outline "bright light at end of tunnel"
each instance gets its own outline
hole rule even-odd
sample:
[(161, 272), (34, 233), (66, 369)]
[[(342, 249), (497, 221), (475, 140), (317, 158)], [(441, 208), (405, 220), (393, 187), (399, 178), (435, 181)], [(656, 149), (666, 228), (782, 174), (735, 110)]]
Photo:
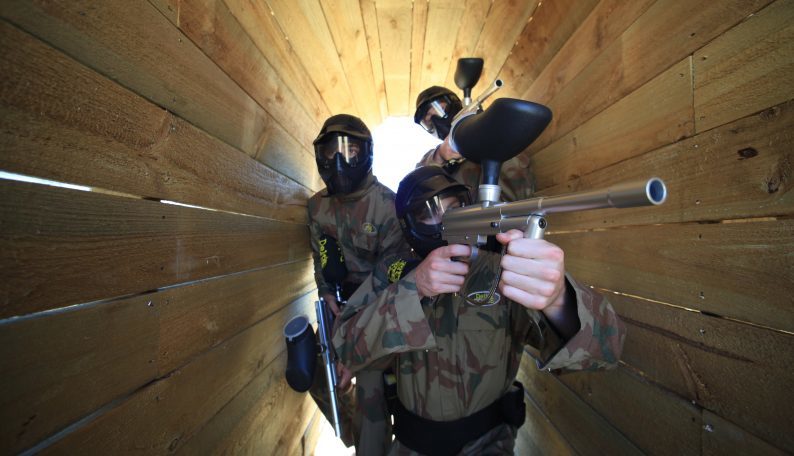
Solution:
[(391, 189), (396, 193), (400, 181), (406, 174), (414, 169), (416, 164), (425, 153), (438, 145), (440, 141), (426, 132), (423, 128), (413, 122), (413, 117), (389, 117), (381, 124), (372, 130), (374, 147), (373, 173), (379, 181)]

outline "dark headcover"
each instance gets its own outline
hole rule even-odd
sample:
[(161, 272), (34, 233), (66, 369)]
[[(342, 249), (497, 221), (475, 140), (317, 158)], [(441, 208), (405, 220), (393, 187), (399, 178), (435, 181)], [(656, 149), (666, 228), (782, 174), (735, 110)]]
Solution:
[[(313, 142), (319, 173), (327, 187), (329, 194), (341, 194), (350, 193), (357, 189), (371, 171), (373, 159), (372, 135), (364, 122), (357, 117), (346, 114), (338, 114), (327, 119), (323, 125), (317, 137)], [(331, 164), (323, 163), (319, 158), (319, 149), (318, 145), (328, 140), (332, 140), (339, 135), (347, 135), (361, 140), (364, 146), (363, 157), (355, 166), (346, 163), (338, 154)]]
[(412, 213), (423, 206), (435, 196), (444, 193), (458, 193), (465, 194), (468, 199), (469, 188), (458, 182), (440, 167), (436, 166), (424, 166), (414, 170), (403, 178), (399, 185), (395, 201), (395, 210), (405, 236), (410, 246), (423, 258), (436, 248), (447, 245), (441, 236), (441, 225), (427, 225), (419, 223), (413, 219)]
[(452, 120), (457, 113), (462, 109), (462, 103), (459, 97), (453, 91), (441, 86), (432, 86), (420, 92), (417, 97), (414, 118), (414, 122), (419, 124), (426, 114), (431, 102), (438, 99), (444, 99), (447, 103), (447, 116), (443, 118), (435, 117), (432, 120), (436, 129), (437, 135), (442, 141), (449, 134)]

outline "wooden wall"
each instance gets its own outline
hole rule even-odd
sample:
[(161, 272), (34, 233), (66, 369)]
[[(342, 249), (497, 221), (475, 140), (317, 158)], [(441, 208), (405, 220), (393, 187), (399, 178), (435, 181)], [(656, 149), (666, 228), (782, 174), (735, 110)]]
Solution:
[(320, 187), (310, 142), (328, 113), (318, 94), (295, 90), (305, 78), (272, 65), (285, 51), (252, 39), (232, 8), (215, 1), (37, 1), (4, 0), (0, 5), (0, 169), (4, 171), (87, 187), (89, 191), (0, 179), (0, 276), (0, 455), (30, 450), (75, 454), (248, 452), (294, 454), (313, 449), (319, 420), (309, 395), (292, 393), (283, 382), (285, 355), (281, 332), (285, 320), (298, 313), (313, 313), (314, 285), (306, 224), (306, 199)]
[[(529, 150), (542, 194), (601, 188), (615, 182), (654, 175), (665, 179), (671, 195), (664, 207), (551, 216), (549, 238), (566, 249), (568, 268), (583, 282), (607, 294), (629, 327), (621, 367), (608, 373), (554, 375), (523, 366), (520, 377), (528, 388), (528, 424), (520, 432), (518, 454), (773, 454), (794, 452), (792, 399), (794, 315), (792, 136), (794, 127), (794, 0), (725, 0), (695, 3), (680, 0), (418, 1), (255, 2), (246, 0), (5, 0), (0, 5), (0, 170), (88, 187), (92, 192), (0, 179), (0, 373), (0, 454), (33, 450), (62, 453), (311, 453), (321, 419), (308, 396), (292, 393), (284, 383), (283, 322), (297, 313), (310, 313), (314, 292), (305, 217), (305, 199), (320, 187), (310, 143), (326, 116), (349, 108), (374, 124), (386, 115), (405, 114), (422, 86), (451, 82), (453, 60), (470, 52), (487, 58), (483, 86), (498, 74), (507, 85), (500, 94), (543, 102), (554, 110), (554, 122)], [(454, 33), (439, 32), (446, 23), (461, 27)], [(336, 47), (317, 50), (330, 36)]]
[(521, 377), (528, 389), (529, 424), (521, 430), (519, 453), (558, 454), (778, 454), (794, 452), (792, 395), (794, 351), (794, 201), (792, 197), (794, 112), (794, 1), (783, 0), (692, 2), (664, 0), (590, 2), (586, 15), (579, 0), (543, 1), (533, 20), (562, 26), (527, 30), (500, 72), (506, 83), (505, 95), (539, 101), (552, 107), (555, 120), (529, 151), (542, 195), (600, 188), (620, 181), (653, 176), (664, 178), (670, 195), (662, 207), (627, 210), (608, 210), (550, 216), (549, 239), (565, 248), (567, 268), (582, 281), (607, 295), (629, 327), (623, 359), (616, 371), (557, 375), (538, 371), (526, 360)]

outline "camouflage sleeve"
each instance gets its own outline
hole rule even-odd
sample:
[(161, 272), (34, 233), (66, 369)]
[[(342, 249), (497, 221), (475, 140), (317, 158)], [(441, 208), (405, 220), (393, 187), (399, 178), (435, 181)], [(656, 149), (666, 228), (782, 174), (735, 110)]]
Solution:
[(310, 242), (313, 260), (315, 280), (318, 288), (318, 292), (321, 296), (324, 294), (330, 294), (331, 290), (324, 280), (322, 273), (322, 267), (319, 252), (320, 251), (319, 240), (323, 233), (320, 225), (312, 215), (313, 209), (312, 211), (311, 199), (309, 205), (309, 218)]
[(552, 348), (553, 344), (541, 351), (542, 355), (538, 361), (538, 367), (544, 369), (591, 370), (614, 368), (620, 358), (625, 337), (625, 326), (609, 302), (604, 296), (581, 285), (570, 276), (566, 274), (566, 278), (576, 293), (577, 311), (581, 326), (579, 330), (575, 335), (556, 350)]
[(392, 354), (433, 348), (436, 344), (425, 315), (416, 287), (413, 271), (403, 279), (383, 287), (385, 283), (377, 274), (372, 274), (351, 297), (337, 322), (334, 332), (333, 341), (336, 352), (341, 362), (353, 372), (363, 369), (380, 359)]
[(439, 147), (437, 147), (432, 149), (425, 153), (417, 163), (415, 167), (418, 168), (424, 166), (440, 166), (440, 164), (434, 160), (434, 156)]

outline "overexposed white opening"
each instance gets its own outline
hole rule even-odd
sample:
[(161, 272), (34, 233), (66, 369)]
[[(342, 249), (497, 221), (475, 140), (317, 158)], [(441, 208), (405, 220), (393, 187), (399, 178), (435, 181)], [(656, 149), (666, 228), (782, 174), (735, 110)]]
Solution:
[(372, 129), (374, 148), (373, 172), (379, 181), (391, 189), (396, 193), (400, 180), (409, 172), (414, 169), (416, 164), (425, 153), (438, 145), (440, 141), (426, 132), (423, 128), (413, 122), (413, 117), (389, 117), (383, 123)]

